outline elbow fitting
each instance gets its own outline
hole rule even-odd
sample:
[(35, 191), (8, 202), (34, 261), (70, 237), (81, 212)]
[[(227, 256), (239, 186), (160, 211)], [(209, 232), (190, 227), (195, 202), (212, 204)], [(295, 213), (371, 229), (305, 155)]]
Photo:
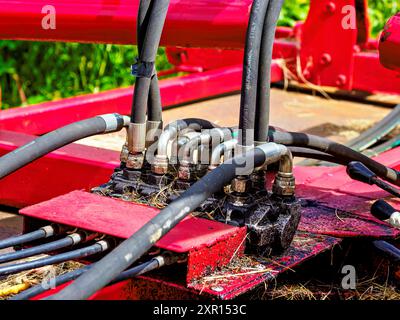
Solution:
[[(221, 161), (221, 157), (226, 153), (229, 153), (226, 158), (227, 158), (231, 157), (236, 145), (237, 145), (238, 141), (237, 139), (232, 139), (220, 144), (213, 150), (210, 161), (209, 170), (209, 171), (213, 170), (219, 166)], [(224, 159), (227, 160), (229, 159)]]
[(269, 164), (274, 163), (279, 161), (279, 169), (274, 181), (272, 188), (273, 194), (282, 197), (290, 197), (294, 196), (295, 192), (295, 179), (293, 173), (293, 159), (292, 155), (290, 151), (286, 146), (278, 144), (272, 143), (268, 143), (258, 147), (256, 147), (262, 150), (265, 154), (266, 159), (263, 165), (263, 167)]
[(148, 148), (156, 142), (161, 135), (160, 133), (161, 133), (163, 126), (163, 122), (161, 121), (147, 121), (146, 126), (146, 149)]

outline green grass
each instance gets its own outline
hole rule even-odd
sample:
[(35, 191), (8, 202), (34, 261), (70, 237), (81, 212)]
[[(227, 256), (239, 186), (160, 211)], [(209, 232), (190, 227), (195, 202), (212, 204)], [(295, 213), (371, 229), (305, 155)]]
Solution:
[[(1, 110), (16, 106), (32, 104), (87, 93), (92, 93), (130, 85), (135, 81), (130, 74), (130, 65), (134, 62), (137, 55), (137, 48), (132, 46), (83, 44), (69, 43), (54, 43), (11, 41), (0, 41), (0, 102)], [(376, 0), (370, 0), (370, 14), (372, 22), (372, 32), (375, 36), (380, 32), (388, 18), (400, 10), (399, 0), (388, 1)], [(293, 26), (295, 22), (306, 18), (310, 0), (286, 0), (279, 24), (286, 26)], [(170, 66), (162, 48), (157, 59), (157, 70), (164, 70)]]

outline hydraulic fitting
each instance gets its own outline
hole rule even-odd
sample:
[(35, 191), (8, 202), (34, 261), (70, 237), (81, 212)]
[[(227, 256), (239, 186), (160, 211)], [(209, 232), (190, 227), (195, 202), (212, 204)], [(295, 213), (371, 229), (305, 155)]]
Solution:
[(231, 183), (231, 188), (233, 192), (240, 193), (247, 193), (251, 190), (252, 184), (250, 179), (246, 176), (237, 176)]
[(133, 153), (135, 154), (129, 153), (128, 156), (126, 163), (126, 166), (128, 169), (139, 170), (143, 168), (144, 162), (145, 157), (143, 152), (141, 153)]
[(262, 190), (265, 188), (265, 178), (266, 172), (263, 170), (257, 170), (250, 175), (250, 179), (252, 183), (252, 187), (255, 189)]
[(131, 154), (134, 154), (141, 153), (145, 150), (146, 144), (146, 123), (131, 123), (129, 124), (128, 135), (128, 149)]
[(169, 165), (168, 157), (163, 155), (156, 155), (156, 156), (152, 165), (151, 164), (151, 169), (153, 173), (161, 175), (167, 174), (168, 173)]
[(292, 173), (290, 173), (278, 172), (276, 176), (273, 184), (272, 189), (273, 194), (278, 196), (289, 197), (294, 196), (295, 192), (295, 179)]
[(163, 122), (161, 121), (147, 121), (146, 126), (146, 148), (148, 148), (157, 141), (161, 134), (163, 126)]
[(188, 181), (195, 180), (196, 176), (196, 169), (194, 165), (187, 161), (183, 160), (180, 165), (178, 171), (178, 178), (182, 180)]
[(221, 161), (221, 157), (224, 156), (225, 161), (232, 157), (233, 155), (234, 150), (238, 142), (236, 139), (232, 139), (225, 142), (219, 145), (213, 150), (210, 161), (209, 170), (210, 171), (214, 169), (219, 166)]
[(123, 145), (120, 155), (120, 161), (121, 163), (125, 163), (125, 165), (128, 161), (129, 152), (128, 148), (128, 144), (127, 142)]

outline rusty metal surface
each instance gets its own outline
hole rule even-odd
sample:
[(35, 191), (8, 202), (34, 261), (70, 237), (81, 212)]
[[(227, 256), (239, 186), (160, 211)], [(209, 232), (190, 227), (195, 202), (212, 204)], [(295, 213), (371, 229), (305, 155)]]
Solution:
[(234, 267), (225, 268), (198, 281), (191, 283), (188, 287), (198, 291), (202, 294), (208, 294), (224, 300), (232, 299), (252, 289), (265, 282), (273, 281), (278, 274), (292, 269), (301, 263), (312, 257), (332, 248), (335, 245), (341, 243), (340, 239), (327, 236), (298, 232), (291, 246), (285, 254), (271, 259), (264, 259), (256, 257), (246, 257), (243, 262), (239, 261)]

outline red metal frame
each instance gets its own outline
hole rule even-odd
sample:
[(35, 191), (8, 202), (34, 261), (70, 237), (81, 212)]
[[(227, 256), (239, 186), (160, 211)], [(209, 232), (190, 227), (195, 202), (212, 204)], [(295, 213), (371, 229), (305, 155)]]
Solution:
[[(0, 38), (17, 40), (62, 41), (101, 43), (136, 44), (136, 24), (139, 0), (57, 0), (46, 3), (41, 0), (0, 0)], [(220, 0), (216, 1), (212, 0), (193, 1), (189, 0), (172, 0), (170, 5), (161, 43), (162, 45), (204, 47), (242, 48), (252, 0)], [(47, 12), (42, 13), (42, 9), (49, 4), (54, 7), (56, 14), (56, 29), (44, 29), (41, 23)]]

